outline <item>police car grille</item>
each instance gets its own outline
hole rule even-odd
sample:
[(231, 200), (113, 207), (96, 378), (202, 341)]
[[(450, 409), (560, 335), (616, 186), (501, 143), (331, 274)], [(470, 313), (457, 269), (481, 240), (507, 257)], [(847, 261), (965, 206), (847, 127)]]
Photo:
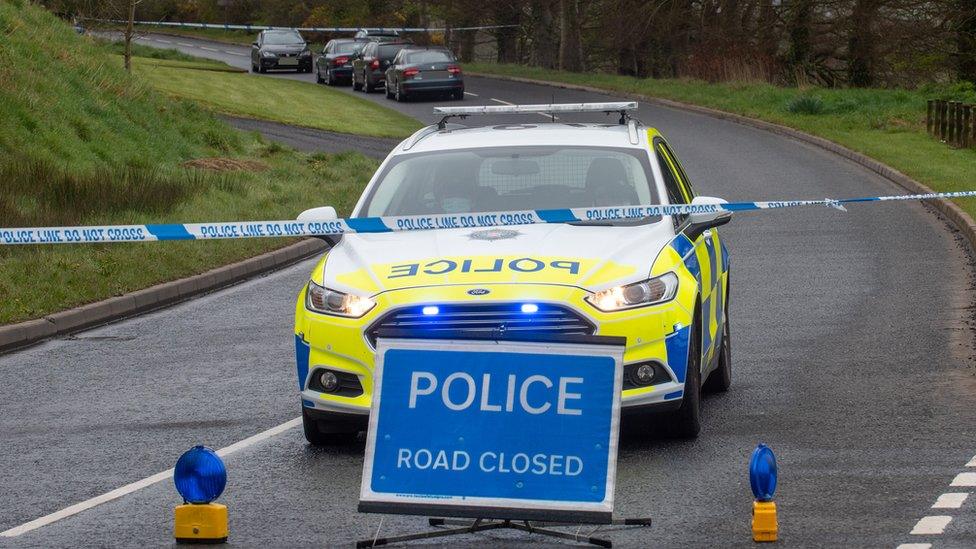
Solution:
[(520, 303), (498, 303), (471, 305), (439, 305), (437, 315), (423, 315), (423, 305), (398, 309), (383, 316), (367, 329), (367, 337), (371, 345), (375, 346), (377, 334), (381, 329), (395, 329), (423, 335), (432, 335), (452, 331), (469, 331), (475, 333), (503, 333), (536, 334), (591, 335), (595, 333), (595, 326), (573, 310), (558, 305), (538, 304), (538, 311), (531, 313), (522, 312)]

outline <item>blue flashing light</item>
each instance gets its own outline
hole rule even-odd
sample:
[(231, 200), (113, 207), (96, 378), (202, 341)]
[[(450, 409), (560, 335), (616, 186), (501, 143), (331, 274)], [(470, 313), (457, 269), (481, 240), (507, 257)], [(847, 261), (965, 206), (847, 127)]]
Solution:
[(210, 448), (198, 445), (185, 452), (178, 460), (174, 470), (174, 481), (177, 489), (185, 502), (195, 504), (205, 504), (213, 501), (220, 496), (226, 486), (226, 467), (221, 458)]
[(524, 313), (534, 313), (538, 312), (539, 308), (537, 304), (531, 303), (526, 303), (521, 305), (521, 311)]
[(439, 314), (439, 306), (425, 306), (422, 310), (423, 315), (428, 316), (433, 316)]
[(763, 502), (772, 500), (776, 488), (777, 480), (777, 469), (776, 460), (773, 451), (761, 442), (756, 448), (752, 455), (749, 469), (751, 489), (756, 500)]

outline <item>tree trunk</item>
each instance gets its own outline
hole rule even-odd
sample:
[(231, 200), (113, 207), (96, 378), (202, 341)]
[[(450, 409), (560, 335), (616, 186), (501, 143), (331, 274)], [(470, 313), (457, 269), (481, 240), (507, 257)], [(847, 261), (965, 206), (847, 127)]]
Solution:
[(958, 56), (957, 63), (957, 76), (959, 80), (972, 82), (976, 83), (976, 0), (957, 0), (958, 4), (957, 12), (960, 19), (957, 25), (956, 33), (957, 51)]
[(534, 0), (531, 7), (534, 27), (531, 57), (531, 64), (548, 69), (557, 68), (559, 44), (559, 37), (553, 0)]
[(125, 45), (124, 56), (124, 66), (126, 71), (131, 73), (131, 45), (134, 33), (134, 29), (135, 11), (137, 0), (128, 0), (127, 19), (126, 29), (124, 33), (124, 41)]
[(772, 59), (776, 57), (778, 48), (774, 26), (775, 22), (775, 15), (773, 8), (772, 0), (760, 0), (758, 20), (758, 46), (760, 50), (768, 59)]
[(788, 23), (789, 48), (787, 54), (787, 64), (793, 73), (789, 78), (795, 77), (797, 71), (802, 69), (809, 61), (811, 44), (810, 40), (812, 8), (812, 0), (796, 0), (791, 6)]
[(582, 49), (579, 25), (579, 16), (577, 0), (560, 0), (560, 16), (561, 20), (560, 33), (559, 70), (578, 72), (582, 70)]
[(874, 30), (880, 5), (879, 0), (856, 0), (852, 12), (850, 32), (848, 40), (848, 83), (854, 87), (868, 87), (874, 84), (875, 39)]
[[(514, 63), (518, 61), (517, 49), (518, 27), (497, 28), (495, 35), (497, 48), (497, 62), (502, 63)], [(494, 4), (494, 24), (503, 25), (518, 25), (520, 21), (521, 10), (519, 4), (514, 1), (499, 1)]]

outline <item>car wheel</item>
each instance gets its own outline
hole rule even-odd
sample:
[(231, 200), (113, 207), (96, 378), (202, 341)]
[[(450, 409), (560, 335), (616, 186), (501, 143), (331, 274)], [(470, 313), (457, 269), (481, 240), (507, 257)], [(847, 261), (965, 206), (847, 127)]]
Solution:
[(358, 91), (361, 90), (361, 84), (358, 83), (354, 75), (350, 78), (352, 79), (352, 87), (354, 91)]
[(327, 71), (325, 81), (326, 85), (331, 86), (335, 86), (335, 80), (333, 76), (331, 71)]
[(729, 282), (726, 281), (725, 307), (723, 312), (722, 345), (719, 352), (719, 361), (718, 365), (714, 371), (710, 373), (703, 387), (704, 391), (712, 393), (722, 393), (728, 391), (731, 385), (732, 378), (730, 326), (729, 313)]
[(463, 90), (459, 90), (452, 93), (453, 99), (458, 100), (463, 100), (464, 96), (464, 94)]
[(701, 356), (702, 328), (700, 305), (695, 319), (689, 343), (688, 358), (684, 391), (680, 408), (669, 415), (666, 422), (665, 433), (671, 437), (689, 439), (697, 437), (701, 426), (700, 408), (701, 400)]
[(407, 102), (407, 93), (403, 92), (399, 84), (395, 89), (395, 100), (399, 102)]
[(307, 441), (314, 446), (332, 446), (351, 443), (355, 441), (358, 435), (358, 432), (337, 432), (339, 433), (326, 432), (330, 429), (323, 429), (320, 421), (312, 417), (304, 406), (302, 409), (303, 429)]
[(266, 74), (268, 69), (262, 66), (260, 67), (259, 68), (259, 73), (264, 74)]
[(316, 83), (320, 84), (327, 83), (323, 78), (319, 69), (316, 69)]
[(372, 93), (376, 90), (376, 86), (375, 85), (370, 83), (369, 79), (364, 75), (364, 80), (363, 91), (368, 94), (368, 93)]
[(394, 99), (396, 94), (392, 91), (388, 79), (387, 84), (388, 84), (385, 88), (385, 95), (387, 99)]

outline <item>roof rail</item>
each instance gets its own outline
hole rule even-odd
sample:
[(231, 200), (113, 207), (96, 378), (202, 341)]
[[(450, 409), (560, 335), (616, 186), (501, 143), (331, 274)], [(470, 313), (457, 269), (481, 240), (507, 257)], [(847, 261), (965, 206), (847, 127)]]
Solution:
[(439, 131), (447, 129), (465, 129), (464, 126), (456, 124), (448, 124), (443, 121), (441, 123), (424, 127), (417, 131), (404, 142), (401, 150), (407, 151), (414, 147), (418, 143), (425, 138)]
[(620, 114), (619, 124), (626, 124), (630, 118), (627, 112), (637, 110), (638, 106), (637, 102), (632, 101), (628, 102), (605, 102), (583, 103), (550, 104), (482, 106), (462, 107), (434, 107), (433, 114), (444, 116), (438, 124), (439, 128), (446, 127), (447, 121), (453, 117), (464, 118), (473, 115), (528, 114), (547, 114), (551, 115), (569, 113), (584, 113), (593, 112), (616, 113)]

